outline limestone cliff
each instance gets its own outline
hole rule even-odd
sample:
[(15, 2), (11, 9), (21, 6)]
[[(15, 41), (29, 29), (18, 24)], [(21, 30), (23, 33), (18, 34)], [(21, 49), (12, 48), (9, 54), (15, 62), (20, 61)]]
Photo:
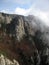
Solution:
[(48, 27), (39, 19), (35, 16), (31, 15), (27, 16), (18, 15), (10, 14), (0, 13), (0, 50), (4, 50), (7, 54), (7, 56), (11, 59), (15, 58), (15, 59), (19, 61), (20, 65), (48, 65), (49, 63), (49, 27)]

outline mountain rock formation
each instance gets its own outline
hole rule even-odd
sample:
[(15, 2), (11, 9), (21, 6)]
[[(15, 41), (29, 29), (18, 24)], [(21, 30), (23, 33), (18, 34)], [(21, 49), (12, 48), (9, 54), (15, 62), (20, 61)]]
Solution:
[(11, 14), (0, 13), (0, 50), (5, 51), (5, 52), (7, 55), (9, 59), (11, 59), (15, 58), (20, 64), (21, 65), (49, 65), (49, 27), (48, 27), (39, 19), (35, 16), (32, 15), (26, 16), (19, 15)]

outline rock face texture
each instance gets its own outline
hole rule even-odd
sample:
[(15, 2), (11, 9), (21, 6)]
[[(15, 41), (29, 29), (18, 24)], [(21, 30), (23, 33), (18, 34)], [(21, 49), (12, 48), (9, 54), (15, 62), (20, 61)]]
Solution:
[(3, 57), (5, 56), (1, 54), (0, 59), (0, 65), (19, 65), (19, 63), (15, 60), (13, 60), (13, 62), (8, 59), (5, 57)]
[[(5, 52), (8, 58), (10, 59), (16, 59), (20, 64), (21, 65), (49, 65), (49, 27), (47, 26), (40, 20), (35, 16), (31, 15), (27, 16), (17, 15), (12, 14), (14, 15), (10, 14), (0, 13), (0, 50)], [(10, 63), (9, 62), (8, 59), (6, 62)], [(15, 60), (13, 61), (16, 62)], [(3, 64), (5, 65), (5, 63)]]

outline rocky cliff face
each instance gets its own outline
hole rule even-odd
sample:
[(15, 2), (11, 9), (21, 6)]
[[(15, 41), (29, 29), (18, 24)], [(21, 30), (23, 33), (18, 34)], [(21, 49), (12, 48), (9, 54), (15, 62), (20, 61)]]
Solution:
[(49, 63), (49, 27), (48, 27), (40, 20), (36, 17), (32, 15), (26, 16), (16, 15), (12, 15), (1, 13), (0, 16), (0, 46), (2, 46), (2, 48), (0, 48), (0, 49), (4, 50), (3, 49), (10, 55), (11, 55), (12, 59), (13, 57), (19, 61), (20, 65), (48, 65)]

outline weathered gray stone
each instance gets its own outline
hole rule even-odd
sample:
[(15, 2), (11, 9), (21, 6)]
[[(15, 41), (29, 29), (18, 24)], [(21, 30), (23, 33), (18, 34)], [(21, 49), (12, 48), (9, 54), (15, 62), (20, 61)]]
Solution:
[(17, 62), (14, 58), (13, 62), (9, 59), (5, 57), (5, 56), (1, 54), (0, 59), (0, 65), (19, 65), (18, 60)]

